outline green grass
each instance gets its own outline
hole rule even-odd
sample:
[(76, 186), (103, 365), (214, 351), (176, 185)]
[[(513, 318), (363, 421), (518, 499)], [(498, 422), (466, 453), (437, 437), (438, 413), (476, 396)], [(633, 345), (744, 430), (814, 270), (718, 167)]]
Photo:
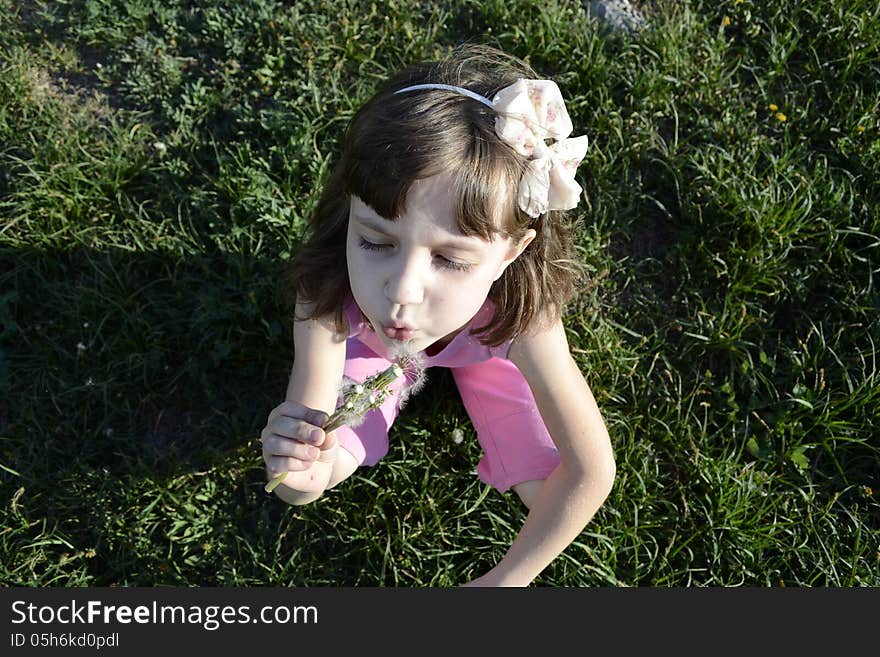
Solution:
[(129, 585), (458, 585), (500, 560), (526, 516), (517, 498), (486, 488), (473, 473), (480, 451), (448, 372), (431, 372), (429, 386), (402, 412), (386, 459), (306, 508), (291, 508), (263, 492), (264, 472), (256, 439), (271, 409), (282, 400), (292, 357), (291, 325), (278, 284), (278, 266), (295, 250), (346, 122), (388, 72), (465, 40), (488, 42), (522, 57), (561, 86), (578, 133), (590, 134), (592, 146), (579, 176), (590, 200), (577, 209), (587, 225), (577, 245), (594, 278), (566, 316), (569, 340), (607, 420), (619, 465), (614, 492), (585, 531), (534, 583), (569, 586), (880, 586), (880, 376), (878, 372), (880, 241), (880, 11), (874, 1), (651, 3), (651, 31), (632, 41), (597, 34), (578, 2), (454, 1), (432, 15), (426, 3), (124, 0), (0, 3), (0, 501), (0, 584), (36, 586)]

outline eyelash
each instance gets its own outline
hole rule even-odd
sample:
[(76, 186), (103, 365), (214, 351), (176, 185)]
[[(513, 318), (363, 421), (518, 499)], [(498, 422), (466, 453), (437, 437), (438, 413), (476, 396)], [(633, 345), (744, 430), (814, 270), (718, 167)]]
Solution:
[[(461, 272), (466, 272), (471, 269), (471, 265), (450, 260), (442, 256), (438, 256), (442, 262), (441, 267), (445, 269)], [(359, 244), (360, 248), (370, 251), (383, 251), (388, 248), (391, 248), (390, 245), (372, 243), (361, 237), (359, 240)]]

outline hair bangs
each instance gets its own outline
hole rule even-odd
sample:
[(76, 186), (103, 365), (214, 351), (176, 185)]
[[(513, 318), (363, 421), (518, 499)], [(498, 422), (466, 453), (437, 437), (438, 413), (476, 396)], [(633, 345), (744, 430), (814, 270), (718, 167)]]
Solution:
[(367, 112), (366, 107), (354, 118), (345, 139), (341, 163), (346, 193), (357, 196), (384, 218), (395, 221), (405, 210), (406, 196), (415, 181), (453, 170), (460, 166), (457, 144), (462, 136), (462, 119), (447, 103), (437, 103), (437, 98), (386, 96), (375, 99)]

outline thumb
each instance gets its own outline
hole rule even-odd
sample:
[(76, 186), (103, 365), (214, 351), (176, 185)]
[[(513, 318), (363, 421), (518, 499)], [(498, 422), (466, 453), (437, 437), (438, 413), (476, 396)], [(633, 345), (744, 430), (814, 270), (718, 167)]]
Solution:
[(306, 415), (303, 419), (307, 422), (317, 427), (322, 428), (326, 425), (329, 420), (329, 415), (323, 411), (312, 409), (308, 409)]
[(322, 452), (327, 451), (331, 449), (336, 446), (338, 442), (335, 431), (331, 431), (333, 432), (325, 433), (325, 439), (318, 447)]
[(329, 415), (323, 411), (311, 408), (293, 400), (286, 400), (272, 411), (270, 418), (276, 416), (280, 415), (307, 422), (309, 424), (322, 428), (329, 420)]

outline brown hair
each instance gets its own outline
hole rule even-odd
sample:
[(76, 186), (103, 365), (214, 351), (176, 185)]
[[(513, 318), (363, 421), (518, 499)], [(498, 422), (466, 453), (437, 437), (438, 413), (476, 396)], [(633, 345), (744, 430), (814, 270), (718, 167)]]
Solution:
[[(458, 226), (463, 235), (476, 235), (488, 240), (499, 234), (518, 240), (532, 227), (538, 235), (492, 286), (488, 295), (496, 307), (491, 323), (473, 330), (483, 344), (497, 346), (534, 326), (556, 320), (573, 295), (583, 271), (573, 257), (572, 226), (566, 225), (563, 213), (553, 210), (534, 219), (516, 206), (516, 191), (528, 160), (500, 139), (494, 129), (496, 115), (492, 108), (459, 93), (442, 90), (419, 90), (394, 95), (395, 91), (414, 84), (439, 83), (464, 87), (490, 99), (501, 89), (521, 78), (534, 79), (540, 77), (524, 62), (493, 47), (468, 43), (456, 46), (444, 60), (411, 65), (390, 78), (354, 116), (344, 136), (341, 157), (329, 176), (309, 225), (307, 235), (294, 259), (283, 270), (287, 292), (312, 306), (310, 316), (296, 319), (314, 319), (334, 315), (338, 332), (343, 330), (343, 304), (351, 289), (345, 264), (350, 194), (357, 196), (383, 217), (394, 221), (405, 209), (406, 194), (414, 181), (449, 171)], [(503, 215), (500, 225), (495, 219), (500, 211)], [(498, 189), (509, 190), (500, 196)]]

